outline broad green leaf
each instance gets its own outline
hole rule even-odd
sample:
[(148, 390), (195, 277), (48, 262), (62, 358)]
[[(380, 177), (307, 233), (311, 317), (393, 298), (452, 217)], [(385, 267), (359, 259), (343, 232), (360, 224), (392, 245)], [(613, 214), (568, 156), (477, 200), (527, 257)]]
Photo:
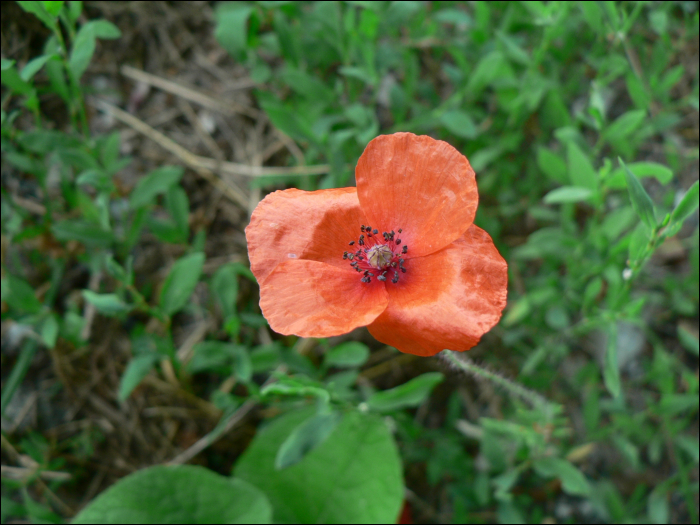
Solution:
[(103, 294), (96, 293), (90, 290), (83, 290), (82, 293), (83, 297), (97, 309), (101, 313), (108, 316), (114, 316), (129, 312), (132, 308), (132, 306), (127, 304), (117, 295), (113, 293)]
[(694, 212), (698, 209), (699, 203), (699, 182), (695, 180), (695, 183), (690, 187), (672, 213), (669, 223), (670, 225), (681, 224)]
[(222, 3), (217, 6), (215, 14), (216, 22), (216, 27), (214, 35), (219, 44), (235, 59), (241, 59), (244, 57), (248, 39), (248, 30), (247, 26), (248, 20), (253, 9), (252, 6), (244, 5), (233, 3)]
[(642, 221), (651, 229), (655, 228), (657, 224), (655, 216), (654, 207), (651, 199), (637, 177), (629, 170), (622, 159), (617, 157), (625, 172), (628, 190), (633, 208)]
[(628, 250), (630, 263), (633, 263), (639, 260), (650, 241), (650, 232), (646, 225), (640, 222), (630, 235), (629, 245)]
[(429, 372), (421, 375), (397, 387), (387, 390), (378, 392), (373, 395), (366, 401), (370, 408), (377, 411), (393, 411), (401, 408), (418, 406), (426, 400), (435, 386), (443, 381), (444, 377), (442, 373), (438, 372)]
[(544, 202), (548, 204), (579, 202), (588, 200), (593, 195), (593, 191), (586, 187), (568, 186), (564, 186), (551, 191), (544, 196)]
[[(664, 165), (653, 162), (637, 162), (628, 164), (627, 167), (633, 174), (639, 178), (652, 176), (656, 178), (661, 184), (666, 185), (672, 180), (673, 176), (672, 170)], [(606, 186), (612, 189), (623, 189), (627, 186), (626, 181), (625, 170), (623, 167), (619, 167), (611, 173), (605, 182)]]
[(94, 25), (88, 22), (79, 29), (73, 42), (72, 48), (68, 62), (70, 71), (76, 81), (79, 81), (89, 65), (96, 47), (96, 38), (94, 30)]
[(103, 39), (117, 39), (121, 37), (121, 32), (117, 26), (110, 22), (106, 20), (95, 20), (88, 23), (92, 23), (94, 35), (98, 38)]
[(369, 348), (364, 344), (359, 342), (349, 341), (338, 345), (327, 353), (324, 359), (325, 366), (344, 367), (359, 367), (366, 361), (369, 356)]
[(590, 494), (591, 490), (590, 484), (584, 475), (572, 464), (565, 459), (554, 457), (545, 457), (537, 460), (532, 464), (537, 473), (544, 477), (555, 477), (561, 480), (563, 490), (571, 495), (586, 496)]
[(21, 71), (20, 76), (24, 81), (29, 82), (34, 76), (44, 65), (47, 61), (53, 58), (58, 55), (43, 55), (33, 59), (29, 62), (26, 65)]
[(126, 369), (121, 377), (118, 395), (118, 399), (122, 401), (126, 400), (132, 392), (148, 374), (159, 360), (166, 356), (156, 353), (149, 353), (135, 356), (128, 364)]
[(459, 110), (448, 110), (440, 116), (440, 121), (447, 130), (459, 137), (469, 139), (476, 137), (478, 133), (477, 128), (472, 118), (467, 112)]
[(161, 290), (159, 301), (160, 308), (166, 315), (171, 316), (185, 306), (191, 295), (198, 281), (202, 271), (205, 256), (202, 252), (197, 252), (183, 257), (174, 263), (164, 284)]
[(223, 318), (226, 319), (236, 314), (236, 303), (238, 296), (238, 284), (237, 280), (238, 274), (235, 267), (231, 264), (226, 264), (217, 269), (212, 278), (210, 288), (220, 306)]
[(17, 4), (24, 10), (35, 15), (53, 32), (56, 27), (56, 16), (48, 12), (44, 6), (44, 3), (39, 1), (18, 1)]
[(121, 479), (90, 502), (73, 520), (73, 524), (104, 523), (142, 523), (146, 524), (167, 523), (248, 523), (255, 524), (272, 523), (270, 503), (260, 490), (240, 479), (225, 477), (202, 467), (189, 465), (155, 466), (138, 471)]
[(324, 442), (330, 435), (340, 422), (342, 418), (342, 414), (337, 412), (332, 412), (325, 414), (317, 414), (306, 420), (294, 429), (280, 447), (275, 458), (275, 468), (279, 470), (292, 466), (300, 461), (315, 448)]
[(23, 313), (38, 313), (41, 309), (41, 303), (36, 297), (34, 288), (22, 278), (9, 274), (7, 274), (3, 281), (3, 299), (10, 307)]
[(552, 180), (561, 184), (565, 184), (568, 182), (567, 171), (567, 166), (562, 158), (548, 149), (540, 146), (537, 150), (537, 162), (540, 170)]
[(70, 71), (75, 79), (79, 80), (89, 65), (95, 50), (97, 38), (108, 39), (113, 39), (118, 38), (122, 35), (118, 28), (111, 23), (105, 20), (94, 20), (86, 23), (80, 28), (76, 34), (72, 47), (68, 63)]
[(608, 330), (608, 338), (606, 352), (604, 357), (603, 372), (604, 383), (608, 391), (615, 398), (619, 397), (621, 392), (620, 375), (619, 365), (617, 353), (617, 328), (612, 324)]
[(184, 168), (177, 166), (164, 166), (153, 171), (139, 181), (130, 196), (130, 204), (133, 209), (149, 204), (157, 195), (165, 193), (169, 188), (177, 184), (180, 180), (184, 172)]
[(588, 156), (578, 147), (574, 141), (567, 142), (567, 163), (570, 181), (573, 186), (588, 188), (593, 192), (597, 192), (598, 182), (598, 175), (591, 162)]
[(646, 110), (638, 109), (626, 112), (619, 117), (607, 127), (602, 134), (603, 139), (613, 143), (620, 140), (624, 140), (632, 133), (638, 129), (646, 117)]
[(273, 521), (280, 523), (395, 523), (403, 500), (402, 466), (396, 445), (385, 423), (378, 417), (353, 411), (345, 414), (341, 422), (326, 440), (306, 455), (299, 463), (282, 470), (277, 470), (274, 464), (277, 452), (282, 444), (298, 425), (309, 418), (310, 410), (289, 413), (261, 428), (248, 448), (239, 459), (234, 470), (235, 475), (261, 489), (271, 501), (274, 511)]
[(25, 95), (31, 92), (33, 88), (32, 85), (22, 79), (15, 67), (11, 66), (3, 69), (0, 75), (0, 79), (1, 83), (9, 88), (13, 92), (18, 94)]

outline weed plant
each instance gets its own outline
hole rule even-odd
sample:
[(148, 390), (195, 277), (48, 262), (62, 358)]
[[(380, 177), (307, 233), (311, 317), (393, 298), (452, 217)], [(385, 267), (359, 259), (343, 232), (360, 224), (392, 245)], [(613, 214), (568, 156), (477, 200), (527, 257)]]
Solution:
[[(90, 125), (91, 102), (83, 79), (98, 45), (118, 44), (122, 33), (112, 21), (88, 18), (81, 2), (16, 2), (47, 29), (43, 51), (25, 60), (2, 56), (2, 520), (97, 522), (396, 522), (403, 508), (403, 522), (502, 523), (698, 523), (698, 10), (695, 2), (238, 2), (217, 4), (210, 29), (219, 44), (255, 83), (254, 101), (274, 127), (297, 145), (298, 156), (274, 157), (280, 165), (328, 165), (322, 175), (258, 176), (250, 184), (265, 191), (289, 187), (311, 190), (353, 185), (353, 169), (366, 143), (379, 134), (408, 131), (448, 141), (467, 156), (476, 172), (481, 200), (476, 223), (489, 232), (509, 265), (509, 303), (501, 323), (469, 354), (410, 360), (358, 333), (330, 340), (310, 341), (270, 333), (257, 305), (255, 280), (245, 262), (229, 262), (207, 270), (206, 229), (194, 227), (192, 197), (183, 181), (192, 175), (179, 165), (164, 165), (143, 175), (126, 191), (114, 180), (133, 160), (122, 155), (119, 131), (99, 135)], [(39, 377), (54, 377), (51, 402), (80, 399), (68, 378), (70, 363), (88, 358), (113, 338), (129, 348), (130, 361), (116, 364), (121, 386), (106, 403), (115, 414), (125, 413), (144, 384), (156, 385), (213, 415), (219, 422), (179, 447), (179, 456), (138, 463), (139, 471), (115, 475), (99, 452), (104, 435), (121, 429), (90, 425), (63, 438), (46, 419), (24, 428), (13, 424), (24, 393), (40, 387)], [(178, 259), (161, 273), (138, 275), (133, 257), (148, 241), (174, 249)], [(211, 445), (244, 423), (253, 428), (237, 450), (210, 452)], [(195, 345), (184, 345), (180, 326), (191, 317), (208, 318), (209, 325)], [(90, 501), (80, 501), (87, 481), (99, 471), (115, 484)], [(69, 423), (82, 409), (76, 403), (59, 424)], [(99, 384), (101, 370), (84, 384)]]

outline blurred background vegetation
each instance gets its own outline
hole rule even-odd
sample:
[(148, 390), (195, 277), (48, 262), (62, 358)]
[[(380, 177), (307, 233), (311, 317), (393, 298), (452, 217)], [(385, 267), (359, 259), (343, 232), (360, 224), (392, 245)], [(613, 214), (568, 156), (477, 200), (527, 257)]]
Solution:
[[(403, 504), (402, 522), (437, 523), (698, 523), (698, 3), (688, 2), (258, 2), (2, 2), (2, 521), (62, 522), (70, 519), (111, 484), (147, 466), (189, 462), (258, 487), (277, 521), (318, 521), (315, 496), (341, 509), (321, 517), (331, 521), (388, 521), (382, 511), (348, 514), (358, 501), (318, 491), (290, 504), (278, 488), (295, 484), (292, 468), (309, 468), (324, 454), (351, 459), (359, 432), (386, 432), (388, 448), (367, 450), (367, 476), (397, 449), (401, 465), (375, 474), (394, 490), (371, 486), (359, 471), (351, 478), (394, 517)], [(273, 334), (259, 312), (257, 286), (248, 266), (243, 230), (257, 202), (271, 190), (293, 187), (309, 190), (354, 185), (354, 164), (372, 137), (404, 130), (448, 141), (470, 159), (481, 193), (476, 223), (490, 233), (509, 266), (509, 301), (503, 320), (466, 357), (548, 400), (530, 403), (484, 373), (465, 375), (436, 358), (417, 358), (380, 345), (363, 329), (331, 340), (307, 340)], [(349, 474), (318, 468), (320, 489)]]

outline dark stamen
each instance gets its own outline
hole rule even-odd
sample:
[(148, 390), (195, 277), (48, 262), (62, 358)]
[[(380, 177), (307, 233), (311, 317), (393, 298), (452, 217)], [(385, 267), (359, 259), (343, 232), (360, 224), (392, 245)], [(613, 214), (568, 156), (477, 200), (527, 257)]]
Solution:
[(372, 233), (376, 235), (377, 233), (378, 235), (378, 231), (379, 230), (376, 229), (372, 230)]
[(355, 241), (352, 241), (348, 244), (351, 246), (355, 244)]
[(392, 283), (397, 284), (399, 280), (399, 274), (397, 273), (396, 272), (392, 280)]
[(407, 245), (404, 245), (402, 251), (403, 254), (406, 254), (408, 250), (408, 249)]
[(397, 245), (400, 245), (402, 241), (401, 239), (398, 239), (395, 241)]
[(386, 277), (383, 275), (381, 275), (377, 277), (377, 279), (383, 282), (386, 281)]
[(398, 233), (402, 233), (402, 229), (398, 229)]

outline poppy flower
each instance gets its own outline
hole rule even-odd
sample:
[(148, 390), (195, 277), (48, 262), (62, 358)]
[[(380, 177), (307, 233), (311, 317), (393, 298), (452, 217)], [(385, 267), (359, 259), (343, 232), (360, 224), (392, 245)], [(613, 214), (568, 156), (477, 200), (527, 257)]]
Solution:
[(345, 333), (364, 325), (376, 339), (401, 351), (429, 357), (445, 349), (461, 351), (470, 349), (498, 322), (506, 302), (507, 266), (487, 233), (472, 223), (479, 203), (475, 175), (466, 157), (445, 142), (408, 133), (378, 136), (369, 143), (359, 160), (355, 171), (357, 187), (331, 189), (308, 192), (295, 189), (274, 192), (266, 196), (255, 209), (246, 230), (251, 269), (260, 284), (260, 307), (271, 328), (280, 334), (308, 337), (329, 337)]

